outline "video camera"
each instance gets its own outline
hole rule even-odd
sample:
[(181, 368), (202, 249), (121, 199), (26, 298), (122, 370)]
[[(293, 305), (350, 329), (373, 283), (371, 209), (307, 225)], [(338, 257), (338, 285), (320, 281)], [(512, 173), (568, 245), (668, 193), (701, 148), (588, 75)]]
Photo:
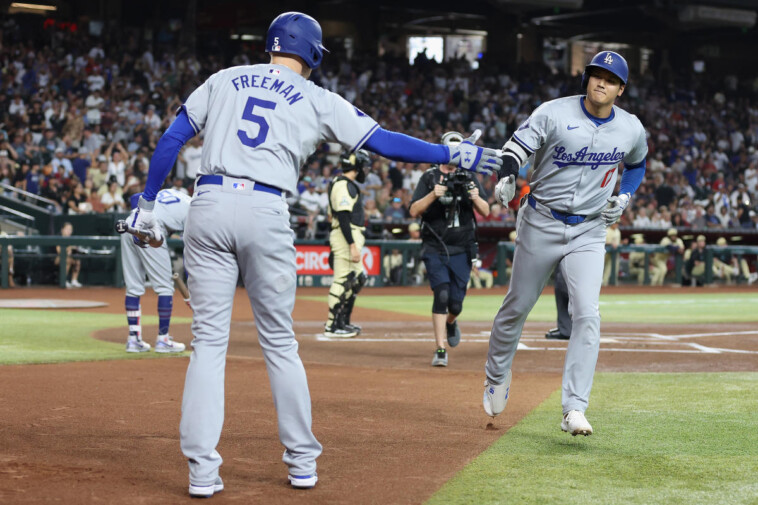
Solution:
[(447, 193), (439, 200), (445, 205), (449, 205), (468, 197), (468, 192), (475, 187), (475, 183), (470, 177), (468, 173), (464, 170), (458, 169), (455, 172), (444, 174), (440, 184), (447, 187)]

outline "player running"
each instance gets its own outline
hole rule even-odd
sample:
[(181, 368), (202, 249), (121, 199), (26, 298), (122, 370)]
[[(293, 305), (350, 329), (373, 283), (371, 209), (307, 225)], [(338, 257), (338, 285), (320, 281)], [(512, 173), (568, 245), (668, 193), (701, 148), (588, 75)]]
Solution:
[[(572, 328), (564, 365), (562, 395), (563, 417), (560, 428), (572, 434), (590, 435), (594, 431), (585, 417), (599, 349), (600, 319), (598, 304), (604, 265), (606, 227), (618, 221), (644, 176), (647, 151), (646, 132), (638, 118), (613, 105), (616, 98), (622, 95), (628, 80), (628, 67), (625, 59), (615, 52), (604, 51), (594, 56), (582, 75), (582, 87), (586, 94), (552, 100), (538, 107), (505, 144), (504, 166), (494, 194), (500, 202), (510, 201), (514, 194), (515, 173), (530, 156), (534, 156), (534, 171), (530, 183), (531, 193), (520, 208), (517, 219), (517, 238), (509, 290), (494, 320), (490, 338), (483, 402), (485, 412), (492, 417), (504, 411), (509, 394), (512, 362), (524, 323), (558, 262), (568, 287)], [(618, 196), (612, 196), (621, 161), (625, 165)]]
[(311, 488), (317, 483), (316, 460), (323, 449), (311, 430), (311, 402), (305, 371), (300, 359), (292, 321), (296, 284), (294, 233), (291, 229), (286, 193), (296, 194), (299, 169), (322, 142), (338, 142), (351, 153), (363, 148), (400, 161), (445, 163), (476, 171), (494, 170), (503, 164), (498, 151), (475, 146), (479, 132), (456, 146), (437, 145), (382, 129), (375, 120), (339, 96), (307, 80), (321, 63), (324, 50), (321, 28), (316, 19), (301, 13), (287, 12), (274, 19), (267, 34), (266, 50), (272, 56), (269, 64), (238, 66), (218, 71), (190, 95), (156, 147), (134, 227), (160, 234), (153, 216), (154, 198), (183, 144), (204, 128), (205, 133), (201, 164), (185, 232), (185, 265), (188, 271), (193, 311), (193, 351), (186, 377), (180, 429), (182, 451), (189, 461), (190, 496), (209, 497), (225, 488), (218, 471), (223, 461), (216, 449), (224, 421), (224, 371), (235, 289), (241, 275), (251, 304), (269, 376), (290, 483), (295, 488)]

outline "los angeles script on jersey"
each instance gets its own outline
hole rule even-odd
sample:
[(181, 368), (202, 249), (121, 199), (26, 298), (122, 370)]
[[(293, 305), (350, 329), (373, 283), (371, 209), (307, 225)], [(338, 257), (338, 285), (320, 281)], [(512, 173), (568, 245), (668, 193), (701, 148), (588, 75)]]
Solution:
[(565, 146), (555, 146), (553, 158), (555, 165), (560, 168), (571, 165), (588, 165), (593, 170), (605, 165), (615, 165), (622, 161), (625, 155), (625, 151), (620, 151), (615, 146), (612, 152), (590, 152), (586, 146), (572, 154), (567, 152)]
[(294, 87), (282, 79), (252, 74), (250, 75), (243, 75), (235, 77), (231, 81), (237, 91), (247, 88), (261, 88), (283, 95), (291, 106), (303, 98), (300, 92), (296, 92)]

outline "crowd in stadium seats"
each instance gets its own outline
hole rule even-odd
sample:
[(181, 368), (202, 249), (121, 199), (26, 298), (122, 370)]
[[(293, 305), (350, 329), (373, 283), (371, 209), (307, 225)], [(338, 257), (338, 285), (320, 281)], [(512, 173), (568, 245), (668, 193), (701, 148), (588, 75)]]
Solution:
[[(1, 55), (3, 66), (0, 99), (0, 181), (54, 201), (57, 213), (121, 212), (127, 209), (129, 196), (141, 190), (156, 142), (186, 96), (208, 76), (224, 66), (268, 61), (266, 55), (243, 48), (228, 62), (216, 54), (197, 57), (176, 46), (161, 46), (159, 50), (145, 49), (136, 34), (124, 33), (113, 46), (81, 33), (57, 32), (43, 44), (31, 44), (11, 18), (4, 21)], [(657, 79), (651, 73), (633, 76), (619, 104), (642, 119), (649, 135), (648, 174), (620, 224), (636, 228), (758, 228), (758, 80), (741, 80), (733, 76), (678, 75), (662, 68)], [(484, 61), (475, 72), (464, 59), (441, 64), (428, 61), (411, 67), (404, 57), (346, 57), (337, 50), (312, 77), (318, 83), (341, 94), (384, 126), (437, 143), (442, 132), (483, 130), (482, 142), (498, 148), (542, 101), (579, 92), (579, 78), (550, 72), (548, 68), (523, 68), (515, 77)], [(367, 218), (404, 223), (415, 184), (427, 166), (393, 162), (374, 156), (371, 173), (364, 186)], [(338, 146), (325, 145), (301, 171), (300, 194), (289, 199), (294, 212), (308, 222), (308, 237), (324, 231), (327, 183), (338, 170), (341, 154)], [(194, 139), (182, 150), (168, 185), (190, 192), (201, 162), (202, 136)], [(519, 195), (528, 192), (528, 183), (520, 180), (516, 198), (507, 206), (499, 206), (491, 195), (495, 179), (481, 178), (493, 209), (486, 222), (513, 225)]]

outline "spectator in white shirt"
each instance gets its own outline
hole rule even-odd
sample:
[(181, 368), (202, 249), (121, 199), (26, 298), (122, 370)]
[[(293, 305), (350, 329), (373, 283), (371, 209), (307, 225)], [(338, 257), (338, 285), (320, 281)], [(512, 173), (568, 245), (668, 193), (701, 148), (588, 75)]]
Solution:
[(94, 68), (93, 73), (87, 77), (88, 87), (91, 92), (98, 90), (102, 90), (105, 85), (105, 80), (98, 68)]
[(105, 101), (101, 95), (100, 89), (95, 89), (87, 98), (85, 101), (85, 106), (87, 109), (86, 115), (88, 124), (93, 125), (97, 125), (101, 123), (101, 109), (103, 108)]
[(144, 122), (148, 127), (156, 129), (160, 127), (161, 123), (161, 119), (155, 112), (155, 106), (152, 104), (150, 104), (145, 115), (143, 119)]
[(647, 214), (647, 209), (644, 207), (639, 207), (638, 213), (633, 222), (633, 228), (648, 228), (651, 226), (651, 222)]
[(26, 107), (24, 102), (20, 95), (15, 95), (11, 102), (9, 106), (9, 115), (16, 115), (23, 116), (26, 112)]
[(188, 184), (192, 184), (194, 181), (201, 166), (202, 156), (202, 139), (197, 136), (190, 140), (180, 154), (180, 160), (184, 165), (184, 178)]
[[(121, 144), (120, 142), (115, 143), (111, 142), (105, 153), (106, 157), (109, 161), (108, 168), (108, 177), (114, 176), (120, 187), (122, 187), (125, 183), (125, 177), (126, 161), (128, 158), (128, 153)], [(118, 148), (114, 153), (113, 149), (114, 147)]]

